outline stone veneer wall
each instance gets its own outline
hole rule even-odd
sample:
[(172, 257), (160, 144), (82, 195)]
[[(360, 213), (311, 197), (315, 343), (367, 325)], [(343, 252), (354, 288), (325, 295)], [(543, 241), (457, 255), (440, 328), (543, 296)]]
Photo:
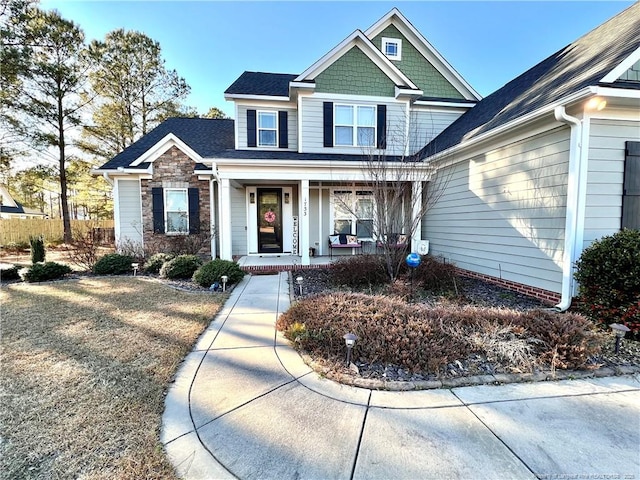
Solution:
[[(196, 163), (178, 148), (172, 147), (153, 162), (153, 175), (151, 180), (145, 179), (141, 181), (142, 214), (143, 224), (143, 233), (145, 244), (149, 243), (150, 239), (161, 237), (168, 242), (174, 241), (180, 243), (185, 237), (181, 235), (162, 235), (153, 233), (152, 188), (158, 187), (167, 188), (199, 188), (199, 212), (201, 227), (201, 234), (207, 234), (210, 227), (210, 182), (206, 180), (199, 180), (194, 172)], [(206, 242), (199, 254), (211, 256), (210, 242)]]

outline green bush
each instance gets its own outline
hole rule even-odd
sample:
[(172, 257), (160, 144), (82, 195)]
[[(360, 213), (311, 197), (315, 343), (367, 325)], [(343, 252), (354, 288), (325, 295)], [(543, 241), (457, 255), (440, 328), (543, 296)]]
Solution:
[(164, 278), (173, 279), (190, 279), (198, 268), (202, 265), (202, 260), (195, 255), (187, 254), (183, 255), (180, 255), (164, 263), (160, 270), (160, 276)]
[(384, 257), (380, 255), (356, 255), (342, 258), (334, 262), (331, 266), (331, 273), (333, 283), (338, 286), (347, 286), (351, 288), (358, 288), (378, 286), (390, 282)]
[(591, 321), (577, 314), (561, 314), (544, 310), (521, 311), (478, 307), (444, 306), (431, 307), (418, 304), (409, 304), (397, 298), (340, 292), (306, 298), (296, 303), (277, 320), (277, 328), (302, 349), (329, 360), (344, 358), (345, 350), (343, 336), (346, 332), (354, 332), (358, 337), (353, 358), (369, 363), (394, 364), (415, 372), (422, 371), (441, 373), (448, 363), (477, 354), (491, 358), (501, 357), (516, 369), (541, 365), (557, 368), (580, 368), (586, 365), (590, 357), (601, 351), (600, 335), (595, 335)]
[(576, 264), (575, 278), (579, 283), (579, 297), (581, 310), (597, 323), (605, 327), (612, 323), (623, 323), (636, 334), (640, 333), (640, 231), (632, 230), (623, 230), (613, 235), (604, 237), (594, 242), (584, 250)]
[(143, 269), (144, 272), (152, 274), (158, 274), (164, 263), (176, 257), (174, 254), (166, 253), (156, 253), (149, 258), (144, 264)]
[(192, 280), (196, 283), (204, 287), (208, 287), (216, 282), (221, 283), (221, 277), (225, 275), (228, 277), (227, 285), (235, 284), (244, 278), (245, 272), (241, 270), (237, 263), (231, 261), (216, 259), (202, 265), (193, 275)]
[(414, 280), (417, 286), (430, 291), (440, 293), (450, 292), (456, 289), (457, 272), (454, 264), (445, 262), (443, 258), (430, 255), (421, 256), (421, 262), (419, 266), (415, 268), (414, 276)]
[(133, 261), (132, 257), (116, 253), (112, 253), (103, 256), (96, 262), (93, 268), (93, 273), (100, 275), (110, 275), (108, 274), (116, 275), (128, 273), (132, 272), (132, 267), (131, 265)]
[(9, 266), (5, 264), (5, 265), (0, 267), (0, 281), (7, 281), (16, 280), (20, 278), (19, 273), (19, 267), (13, 265)]
[(47, 262), (45, 263), (37, 263), (21, 271), (20, 274), (23, 280), (27, 282), (40, 282), (50, 280), (58, 279), (72, 272), (72, 269), (66, 265), (53, 262)]
[(41, 234), (40, 236), (30, 236), (29, 239), (31, 254), (31, 260), (33, 264), (41, 262), (45, 262), (45, 255), (46, 257), (45, 248), (44, 238)]

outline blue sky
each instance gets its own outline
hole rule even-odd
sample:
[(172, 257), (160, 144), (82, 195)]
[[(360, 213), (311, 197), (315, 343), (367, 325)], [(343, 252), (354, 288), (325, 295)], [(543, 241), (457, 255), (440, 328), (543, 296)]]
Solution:
[(233, 104), (224, 100), (223, 91), (245, 70), (284, 73), (301, 73), (356, 29), (366, 30), (395, 6), (481, 95), (486, 96), (513, 78), (631, 5), (632, 1), (543, 1), (529, 2), (507, 1), (390, 2), (376, 1), (342, 2), (300, 1), (296, 2), (143, 1), (42, 0), (42, 8), (59, 10), (62, 16), (79, 24), (85, 32), (87, 39), (103, 39), (106, 33), (118, 28), (141, 31), (160, 43), (167, 67), (177, 70), (193, 89), (186, 103), (203, 113), (214, 105), (233, 117)]

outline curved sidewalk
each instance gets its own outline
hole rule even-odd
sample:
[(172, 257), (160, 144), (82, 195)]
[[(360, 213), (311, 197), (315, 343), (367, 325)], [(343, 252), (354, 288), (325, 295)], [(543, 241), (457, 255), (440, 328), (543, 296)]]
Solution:
[(614, 478), (640, 480), (640, 376), (634, 376), (403, 392), (374, 391), (341, 385), (322, 378), (312, 371), (274, 328), (277, 317), (289, 307), (289, 287), (286, 274), (248, 276), (232, 291), (230, 298), (182, 364), (166, 398), (160, 439), (179, 475), (187, 479), (300, 479), (416, 479), (435, 478), (504, 479), (508, 478), (585, 479)]

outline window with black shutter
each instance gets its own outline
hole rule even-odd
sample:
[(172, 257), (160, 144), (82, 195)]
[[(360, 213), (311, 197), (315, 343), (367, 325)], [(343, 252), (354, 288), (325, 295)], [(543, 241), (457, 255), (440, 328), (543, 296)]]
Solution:
[(165, 233), (164, 205), (163, 189), (159, 187), (153, 187), (152, 190), (152, 201), (153, 223), (153, 229), (154, 233)]
[(333, 134), (333, 102), (323, 102), (323, 131), (324, 147), (333, 147), (334, 143)]
[(247, 147), (257, 147), (257, 131), (256, 110), (247, 110)]
[(626, 141), (625, 155), (624, 178), (622, 206), (622, 215), (621, 228), (634, 229), (640, 229), (640, 142), (634, 141)]
[(200, 233), (200, 227), (199, 204), (199, 188), (188, 188), (188, 207), (189, 229), (189, 234), (196, 234)]
[(284, 149), (288, 148), (288, 111), (278, 111), (278, 133), (279, 137), (278, 140), (278, 144), (279, 148), (284, 148)]
[(377, 106), (377, 138), (376, 145), (378, 149), (386, 149), (386, 129), (387, 123), (386, 114), (387, 112), (386, 105), (382, 104)]

